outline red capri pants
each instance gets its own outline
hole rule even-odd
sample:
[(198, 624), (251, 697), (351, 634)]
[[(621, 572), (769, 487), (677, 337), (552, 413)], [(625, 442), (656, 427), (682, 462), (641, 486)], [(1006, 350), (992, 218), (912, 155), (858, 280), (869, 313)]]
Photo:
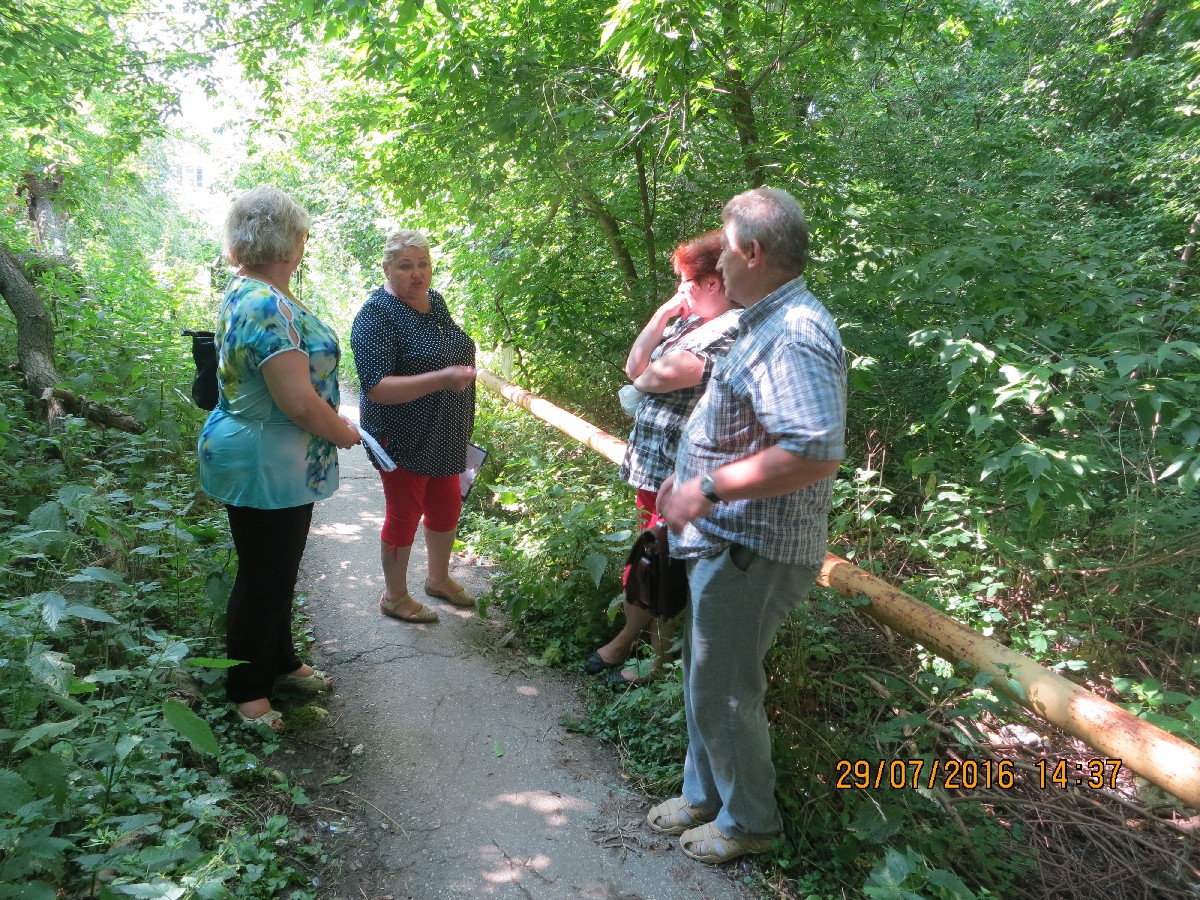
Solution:
[(418, 525), (423, 515), (426, 529), (437, 532), (455, 531), (458, 523), (462, 505), (460, 479), (458, 475), (440, 476), (423, 476), (399, 467), (390, 472), (381, 472), (386, 508), (384, 524), (381, 531), (382, 542), (391, 546), (410, 547), (413, 543)]

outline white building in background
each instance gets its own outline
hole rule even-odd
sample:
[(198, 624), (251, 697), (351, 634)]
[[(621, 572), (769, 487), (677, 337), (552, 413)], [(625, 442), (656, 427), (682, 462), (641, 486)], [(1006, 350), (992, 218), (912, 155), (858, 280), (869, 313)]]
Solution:
[(218, 62), (217, 69), (223, 87), (217, 99), (210, 98), (197, 85), (186, 86), (181, 93), (179, 114), (173, 123), (178, 131), (171, 156), (172, 182), (181, 206), (202, 216), (217, 235), (232, 199), (231, 190), (234, 177), (247, 157), (245, 122), (252, 113), (238, 98), (248, 95), (236, 65)]

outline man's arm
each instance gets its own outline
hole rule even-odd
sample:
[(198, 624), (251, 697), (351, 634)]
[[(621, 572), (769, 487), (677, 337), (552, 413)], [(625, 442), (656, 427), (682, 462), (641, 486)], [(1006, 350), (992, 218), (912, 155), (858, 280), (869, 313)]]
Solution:
[[(836, 473), (841, 459), (818, 460), (796, 455), (778, 446), (774, 446), (722, 466), (710, 473), (715, 491), (722, 501), (745, 499), (759, 499), (793, 493)], [(700, 492), (700, 478), (693, 478), (676, 486), (673, 475), (663, 484), (658, 497), (658, 510), (674, 533), (680, 533), (685, 525), (708, 515), (715, 504)]]

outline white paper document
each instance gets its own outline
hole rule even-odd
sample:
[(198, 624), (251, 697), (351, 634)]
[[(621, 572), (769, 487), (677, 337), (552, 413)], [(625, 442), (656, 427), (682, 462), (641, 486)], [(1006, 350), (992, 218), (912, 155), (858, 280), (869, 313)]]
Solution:
[(379, 443), (366, 431), (360, 427), (359, 432), (364, 447), (370, 450), (375, 459), (381, 468), (385, 471), (390, 472), (396, 469), (396, 465), (387, 454)]

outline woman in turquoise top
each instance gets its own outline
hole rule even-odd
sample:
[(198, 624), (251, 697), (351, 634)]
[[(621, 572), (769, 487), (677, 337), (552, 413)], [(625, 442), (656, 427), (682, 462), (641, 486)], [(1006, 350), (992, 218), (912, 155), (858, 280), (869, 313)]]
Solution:
[(311, 693), (330, 689), (333, 680), (299, 660), (291, 636), (293, 594), (315, 501), (329, 497), (338, 487), (337, 447), (348, 448), (361, 441), (356, 428), (337, 414), (339, 348), (335, 334), (292, 294), (289, 281), (302, 260), (309, 227), (308, 213), (285, 192), (259, 186), (234, 202), (225, 221), (225, 257), (239, 269), (230, 281), (217, 325), (219, 401), (201, 431), (198, 446), (203, 491), (226, 506), (239, 567), (228, 602), (226, 643), (227, 657), (242, 662), (228, 670), (226, 689), (242, 720), (282, 730), (282, 715), (271, 707), (270, 694), (276, 684)]

